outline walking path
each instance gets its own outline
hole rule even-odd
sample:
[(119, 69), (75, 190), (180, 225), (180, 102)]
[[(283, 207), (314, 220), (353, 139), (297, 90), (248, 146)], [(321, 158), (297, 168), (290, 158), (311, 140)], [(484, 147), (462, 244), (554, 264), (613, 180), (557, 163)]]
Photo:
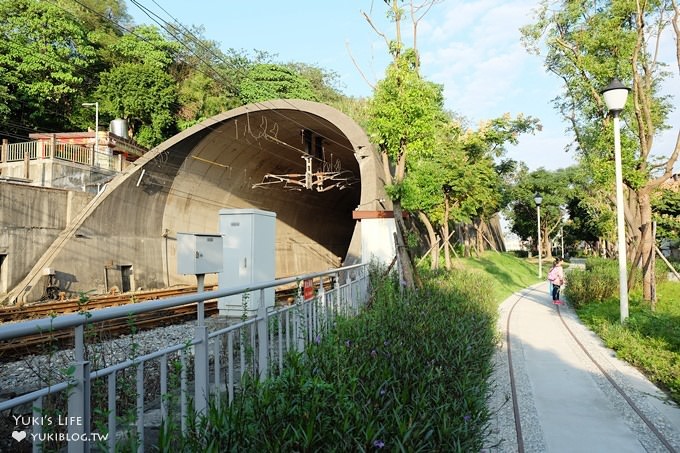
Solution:
[[(500, 306), (499, 329), (503, 337), (495, 358), (496, 368), (494, 373), (495, 391), (491, 400), (491, 408), (495, 413), (486, 452), (680, 452), (680, 408), (633, 367), (616, 358), (613, 351), (603, 346), (601, 340), (581, 324), (572, 308), (567, 305), (554, 306), (548, 292), (547, 283), (541, 283), (511, 296)], [(604, 374), (603, 369), (628, 396), (666, 440), (666, 444), (655, 435)], [(517, 406), (521, 422), (522, 440), (517, 439), (510, 379), (515, 381)], [(508, 354), (508, 337), (510, 345), (510, 358)], [(511, 378), (510, 362), (514, 371)]]

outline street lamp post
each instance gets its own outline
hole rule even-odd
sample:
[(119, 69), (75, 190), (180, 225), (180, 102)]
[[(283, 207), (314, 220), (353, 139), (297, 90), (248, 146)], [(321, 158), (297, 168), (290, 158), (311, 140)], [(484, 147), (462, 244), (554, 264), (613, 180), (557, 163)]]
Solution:
[(95, 106), (95, 140), (93, 160), (93, 165), (96, 161), (96, 157), (98, 152), (98, 142), (99, 122), (98, 120), (99, 116), (98, 112), (99, 108), (99, 103), (95, 102), (93, 103), (84, 103), (81, 105), (86, 107)]
[(534, 197), (534, 200), (536, 204), (537, 210), (537, 239), (538, 261), (538, 278), (541, 279), (542, 277), (542, 263), (541, 240), (541, 232), (540, 211), (540, 207), (543, 199), (541, 195), (537, 192)]
[(630, 88), (627, 87), (615, 78), (602, 92), (606, 106), (613, 117), (614, 125), (615, 168), (616, 188), (617, 220), (618, 257), (620, 288), (620, 320), (622, 324), (628, 317), (628, 297), (626, 255), (625, 229), (624, 220), (623, 191), (619, 114), (624, 108)]

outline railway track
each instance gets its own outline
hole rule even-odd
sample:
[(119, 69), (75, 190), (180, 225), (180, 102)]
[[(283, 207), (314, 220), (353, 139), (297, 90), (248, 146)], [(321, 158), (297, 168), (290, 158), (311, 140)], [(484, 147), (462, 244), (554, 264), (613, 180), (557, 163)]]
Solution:
[[(46, 317), (58, 314), (76, 313), (85, 310), (93, 310), (139, 302), (176, 296), (196, 292), (196, 286), (180, 287), (112, 295), (100, 295), (88, 297), (82, 302), (79, 298), (63, 300), (42, 302), (13, 307), (0, 307), (0, 324), (7, 322), (13, 322)], [(205, 290), (212, 290), (215, 286), (207, 286)]]
[[(618, 407), (627, 407), (626, 412), (630, 413), (632, 417), (638, 419), (634, 423), (646, 431), (646, 436), (657, 445), (653, 447), (653, 451), (667, 451), (671, 453), (678, 453), (678, 450), (664, 433), (664, 424), (656, 425), (661, 422), (646, 414), (626, 390), (626, 386), (619, 383), (613, 374), (603, 362), (598, 358), (596, 353), (592, 353), (580, 338), (569, 326), (558, 304), (554, 306), (559, 318), (559, 324), (581, 352), (597, 371), (610, 388), (606, 391), (618, 400), (614, 403)], [(528, 295), (534, 293), (539, 290), (533, 289), (520, 294), (511, 306), (507, 315), (505, 330), (505, 340), (507, 347), (507, 357), (512, 405), (512, 415), (514, 419), (514, 430), (516, 434), (516, 452), (521, 453), (535, 449), (535, 444), (525, 450), (525, 445), (527, 440), (523, 427), (523, 412), (527, 410), (524, 398), (527, 394), (526, 387), (519, 391), (517, 377), (524, 372), (521, 366), (517, 371), (513, 359), (513, 345), (512, 338), (515, 334), (511, 329), (511, 323), (513, 312), (522, 301), (528, 302)], [(559, 393), (559, 382), (557, 386), (554, 391)], [(535, 441), (529, 434), (530, 443)]]
[[(131, 294), (96, 296), (83, 301), (76, 299), (57, 301), (0, 309), (0, 323), (15, 322), (63, 314), (82, 312), (116, 306), (126, 305), (145, 301), (171, 297), (196, 292), (196, 286), (174, 288), (148, 291)], [(138, 315), (133, 319), (124, 318), (92, 324), (89, 328), (92, 335), (101, 338), (111, 338), (130, 333), (133, 328), (137, 330), (146, 330), (196, 319), (196, 304), (190, 304), (168, 309)], [(73, 347), (73, 331), (68, 329), (50, 332), (50, 331), (23, 337), (17, 340), (0, 342), (0, 360), (5, 361), (31, 354), (39, 354), (52, 350)], [(217, 300), (210, 300), (205, 303), (205, 316), (210, 317), (218, 314)], [(205, 289), (211, 290), (212, 286)]]
[[(139, 292), (110, 295), (91, 296), (82, 300), (76, 299), (38, 303), (16, 307), (8, 307), (0, 308), (0, 324), (48, 317), (57, 315), (82, 312), (177, 296), (196, 292), (196, 285)], [(130, 333), (132, 328), (139, 330), (146, 330), (184, 322), (196, 319), (196, 304), (189, 304), (183, 306), (141, 314), (132, 319), (123, 318), (92, 324), (89, 330), (98, 338), (111, 338)], [(7, 361), (30, 354), (39, 354), (73, 346), (73, 330), (67, 329), (58, 331), (48, 332), (23, 337), (17, 340), (0, 342), (0, 361)], [(279, 288), (276, 292), (276, 304), (288, 304), (293, 302), (297, 291), (295, 287)], [(207, 300), (204, 307), (206, 318), (218, 315), (217, 300)], [(209, 291), (215, 289), (216, 285), (207, 285), (204, 290)], [(330, 282), (324, 282), (326, 289), (332, 288)]]

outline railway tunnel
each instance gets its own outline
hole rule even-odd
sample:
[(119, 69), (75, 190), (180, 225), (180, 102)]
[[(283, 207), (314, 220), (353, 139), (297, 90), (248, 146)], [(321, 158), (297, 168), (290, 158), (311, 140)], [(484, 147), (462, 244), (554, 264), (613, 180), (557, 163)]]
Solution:
[[(115, 285), (122, 285), (122, 290), (157, 288), (195, 282), (192, 277), (176, 274), (176, 236), (178, 232), (219, 233), (219, 209), (255, 208), (276, 213), (276, 278), (323, 270), (364, 260), (390, 261), (394, 254), (393, 237), (394, 223), (389, 213), (391, 208), (385, 194), (382, 168), (365, 132), (349, 117), (327, 105), (303, 100), (275, 100), (245, 106), (217, 115), (186, 130), (156, 147), (111, 181), (67, 227), (10, 295), (10, 301), (27, 301), (39, 299), (41, 291), (41, 271), (48, 267), (55, 270), (58, 285), (72, 294), (90, 291), (101, 293)], [(216, 282), (216, 276), (207, 276), (207, 283)]]

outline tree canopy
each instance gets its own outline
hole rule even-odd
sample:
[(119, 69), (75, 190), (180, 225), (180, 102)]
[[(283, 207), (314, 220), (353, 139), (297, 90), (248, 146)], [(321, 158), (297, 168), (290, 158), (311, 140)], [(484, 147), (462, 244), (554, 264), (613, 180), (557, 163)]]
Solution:
[(588, 166), (595, 183), (605, 186), (613, 193), (613, 129), (610, 119), (605, 119), (606, 107), (600, 92), (615, 77), (632, 87), (630, 100), (621, 115), (624, 125), (622, 132), (623, 175), (627, 199), (625, 209), (628, 245), (635, 264), (643, 269), (643, 290), (645, 299), (651, 300), (654, 293), (654, 244), (651, 201), (656, 190), (671, 176), (680, 151), (680, 130), (674, 147), (655, 151), (655, 138), (659, 131), (669, 127), (668, 116), (673, 104), (661, 89), (668, 74), (669, 62), (680, 72), (680, 51), (666, 57), (658, 52), (660, 39), (670, 33), (678, 43), (680, 8), (678, 2), (642, 2), (631, 0), (620, 0), (615, 2), (542, 2), (537, 14), (535, 23), (522, 29), (529, 50), (539, 53), (543, 45), (546, 68), (562, 80), (565, 89), (555, 100), (555, 106), (569, 123), (584, 165)]

